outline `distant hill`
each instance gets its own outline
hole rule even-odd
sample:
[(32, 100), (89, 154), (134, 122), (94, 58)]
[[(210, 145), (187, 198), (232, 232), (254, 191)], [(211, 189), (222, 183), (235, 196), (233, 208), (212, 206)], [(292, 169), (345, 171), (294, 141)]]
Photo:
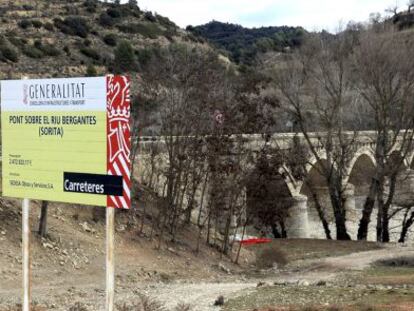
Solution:
[(212, 21), (204, 25), (196, 26), (188, 26), (187, 30), (196, 36), (204, 38), (218, 48), (223, 50), (227, 53), (231, 60), (237, 63), (251, 65), (258, 53), (264, 53), (270, 51), (282, 51), (288, 48), (292, 48), (300, 46), (303, 41), (306, 31), (301, 27), (290, 27), (286, 26), (276, 27), (246, 28), (236, 24), (224, 23), (216, 21)]

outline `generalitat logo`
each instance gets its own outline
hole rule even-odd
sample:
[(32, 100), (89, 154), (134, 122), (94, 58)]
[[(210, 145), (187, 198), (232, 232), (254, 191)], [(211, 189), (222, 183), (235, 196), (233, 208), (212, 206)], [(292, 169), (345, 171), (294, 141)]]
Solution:
[(26, 106), (28, 103), (28, 96), (29, 96), (28, 92), (28, 88), (29, 88), (27, 84), (24, 84), (23, 87), (23, 102)]

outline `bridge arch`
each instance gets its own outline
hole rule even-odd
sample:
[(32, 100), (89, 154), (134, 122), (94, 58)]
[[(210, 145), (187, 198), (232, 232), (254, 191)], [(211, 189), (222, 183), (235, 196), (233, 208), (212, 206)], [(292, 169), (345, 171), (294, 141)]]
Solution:
[[(363, 179), (368, 176), (361, 176), (365, 172), (365, 167), (369, 173), (368, 177), (371, 178), (371, 174), (373, 169), (377, 166), (375, 157), (371, 148), (366, 148), (366, 147), (358, 150), (353, 157), (348, 166), (346, 177), (344, 181), (345, 185), (349, 183), (357, 182), (354, 178), (361, 177)], [(350, 181), (351, 176), (353, 180)], [(357, 173), (359, 176), (355, 176)]]

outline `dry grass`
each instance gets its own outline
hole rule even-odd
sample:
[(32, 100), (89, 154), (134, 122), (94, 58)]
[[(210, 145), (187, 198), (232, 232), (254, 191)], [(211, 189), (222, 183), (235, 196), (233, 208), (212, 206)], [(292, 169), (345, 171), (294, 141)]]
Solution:
[(120, 311), (165, 311), (165, 309), (161, 304), (156, 301), (145, 296), (140, 296), (138, 300), (131, 303), (126, 303), (117, 306), (117, 310)]
[(275, 286), (277, 287), (262, 287), (244, 296), (229, 300), (226, 304), (223, 310), (228, 311), (250, 311), (254, 310), (261, 311), (319, 311), (323, 310), (328, 311), (354, 311), (358, 310), (365, 311), (371, 310), (388, 311), (394, 310), (403, 311), (414, 310), (414, 289), (385, 290), (359, 289), (345, 287), (339, 288), (321, 287), (314, 286), (306, 287), (289, 286), (285, 287)]
[(256, 260), (256, 264), (257, 268), (262, 269), (268, 269), (276, 266), (277, 267), (281, 267), (285, 266), (288, 262), (286, 254), (278, 247), (274, 245), (271, 245), (263, 249), (258, 252)]

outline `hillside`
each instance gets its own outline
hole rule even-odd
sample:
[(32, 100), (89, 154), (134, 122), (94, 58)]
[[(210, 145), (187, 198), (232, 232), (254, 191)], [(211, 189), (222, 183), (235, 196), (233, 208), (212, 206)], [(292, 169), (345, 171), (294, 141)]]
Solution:
[(217, 21), (213, 21), (204, 25), (196, 26), (188, 26), (187, 30), (194, 34), (207, 40), (218, 48), (227, 52), (231, 59), (237, 63), (246, 64), (252, 64), (257, 54), (272, 51), (282, 51), (288, 48), (300, 46), (304, 38), (306, 31), (301, 27), (290, 27), (286, 26), (276, 27), (246, 28), (239, 25), (227, 23), (222, 23)]
[[(144, 62), (148, 54), (149, 49), (154, 46), (165, 46), (173, 42), (190, 42), (192, 38), (165, 17), (142, 11), (138, 6), (125, 4), (121, 5), (104, 3), (97, 0), (78, 0), (66, 1), (58, 0), (50, 1), (46, 0), (30, 1), (7, 1), (1, 0), (0, 5), (1, 22), (0, 27), (0, 65), (1, 79), (20, 78), (24, 76), (34, 77), (73, 76), (103, 74), (109, 72), (126, 71), (133, 72), (138, 70), (140, 63)], [(117, 49), (123, 49), (123, 55), (127, 54), (125, 64), (115, 60)]]

